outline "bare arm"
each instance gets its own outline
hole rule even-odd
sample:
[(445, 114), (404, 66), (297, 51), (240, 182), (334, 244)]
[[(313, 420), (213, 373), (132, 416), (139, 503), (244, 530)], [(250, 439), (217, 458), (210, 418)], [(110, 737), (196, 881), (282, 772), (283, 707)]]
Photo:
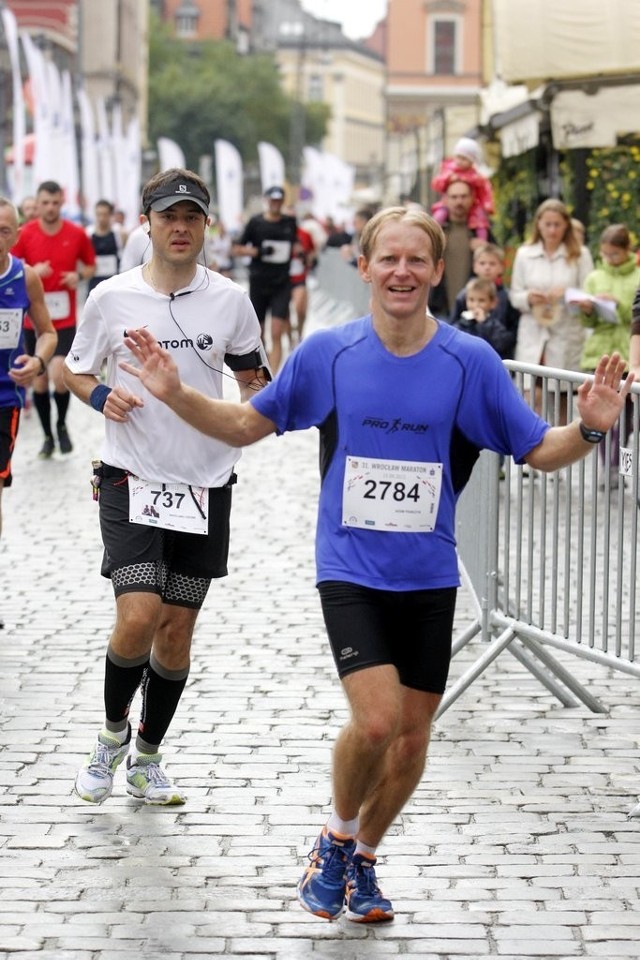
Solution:
[[(577, 404), (582, 423), (589, 429), (607, 432), (614, 424), (620, 415), (634, 379), (633, 373), (620, 383), (626, 364), (615, 352), (610, 358), (606, 355), (601, 358), (593, 378), (586, 381), (579, 387)], [(578, 461), (587, 455), (595, 446), (582, 438), (579, 420), (562, 427), (553, 427), (547, 431), (542, 442), (525, 457), (526, 462), (536, 469), (550, 472)]]
[(630, 339), (630, 358), (629, 362), (630, 368), (635, 374), (636, 378), (640, 379), (640, 334), (633, 334)]
[(12, 368), (9, 372), (11, 379), (20, 386), (29, 386), (35, 378), (43, 372), (40, 358), (46, 366), (54, 354), (58, 338), (45, 303), (42, 283), (38, 274), (33, 268), (25, 264), (26, 289), (29, 300), (29, 316), (34, 326), (37, 338), (34, 357), (24, 354), (17, 357)]
[(129, 330), (125, 343), (140, 366), (125, 363), (121, 364), (122, 369), (137, 377), (152, 394), (165, 403), (186, 422), (203, 433), (237, 447), (253, 443), (276, 431), (275, 423), (259, 414), (249, 403), (238, 403), (210, 398), (181, 382), (176, 364), (167, 351), (161, 348), (151, 333), (144, 329)]
[(252, 370), (236, 371), (234, 375), (239, 386), (241, 401), (244, 402), (248, 401), (252, 396), (266, 385), (268, 381), (263, 370), (251, 369)]

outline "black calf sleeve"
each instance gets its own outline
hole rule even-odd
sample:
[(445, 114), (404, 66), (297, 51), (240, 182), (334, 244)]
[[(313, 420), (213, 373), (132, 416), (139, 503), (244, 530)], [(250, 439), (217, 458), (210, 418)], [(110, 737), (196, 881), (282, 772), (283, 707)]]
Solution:
[(144, 672), (148, 664), (148, 657), (128, 661), (114, 654), (109, 647), (107, 651), (105, 669), (104, 698), (107, 721), (116, 725), (115, 729), (122, 728), (122, 723), (128, 716), (132, 700), (142, 680)]

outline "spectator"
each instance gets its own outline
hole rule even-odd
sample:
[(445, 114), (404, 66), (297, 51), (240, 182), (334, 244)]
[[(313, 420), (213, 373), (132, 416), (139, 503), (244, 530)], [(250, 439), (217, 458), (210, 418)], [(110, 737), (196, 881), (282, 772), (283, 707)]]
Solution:
[(429, 306), (434, 316), (444, 320), (448, 320), (457, 296), (472, 274), (473, 260), (473, 250), (485, 241), (478, 239), (477, 232), (468, 225), (468, 217), (474, 198), (471, 186), (466, 181), (456, 180), (450, 183), (446, 190), (443, 198), (448, 210), (448, 216), (443, 226), (447, 241), (444, 253), (444, 274), (440, 283), (432, 287)]
[[(516, 360), (525, 363), (547, 365), (559, 369), (580, 370), (584, 341), (584, 329), (580, 320), (564, 301), (567, 288), (582, 288), (586, 277), (593, 268), (591, 254), (575, 235), (567, 207), (559, 199), (546, 199), (536, 210), (533, 222), (531, 239), (517, 249), (511, 279), (511, 302), (521, 312), (516, 345)], [(566, 423), (567, 399), (566, 390), (562, 395), (557, 415), (559, 423)], [(535, 409), (540, 410), (542, 392), (536, 387)]]
[[(488, 241), (490, 230), (489, 219), (494, 213), (493, 191), (489, 179), (478, 170), (478, 165), (481, 161), (481, 151), (477, 142), (468, 137), (463, 137), (456, 143), (453, 156), (444, 160), (438, 173), (432, 180), (432, 189), (440, 193), (445, 193), (451, 182), (460, 180), (468, 183), (473, 192), (473, 201), (467, 215), (467, 224), (479, 239)], [(432, 214), (442, 226), (450, 216), (447, 202), (441, 199), (432, 205)]]
[(479, 277), (473, 277), (467, 283), (465, 290), (466, 308), (453, 325), (467, 333), (480, 337), (490, 344), (504, 360), (512, 357), (515, 344), (516, 333), (505, 326), (498, 312), (498, 296), (496, 284), (491, 280)]
[[(592, 272), (585, 278), (583, 288), (588, 297), (580, 300), (577, 292), (574, 299), (581, 311), (582, 323), (592, 331), (585, 341), (581, 361), (582, 368), (590, 372), (595, 371), (600, 354), (618, 352), (625, 361), (629, 362), (630, 334), (634, 296), (640, 284), (640, 269), (633, 251), (629, 232), (625, 224), (615, 224), (605, 228), (600, 237), (600, 261)], [(625, 445), (631, 426), (630, 418), (632, 412), (630, 402), (627, 406), (626, 435), (621, 437), (618, 424), (613, 428), (610, 445), (610, 487), (617, 488), (620, 444)], [(608, 312), (603, 316), (593, 298), (597, 298), (613, 310), (616, 322), (611, 322)], [(601, 463), (605, 464), (605, 444), (601, 443), (599, 451)]]
[[(512, 348), (509, 353), (504, 355), (502, 359), (513, 359), (520, 313), (511, 303), (508, 291), (503, 285), (502, 280), (505, 265), (504, 258), (504, 252), (496, 244), (485, 243), (473, 249), (473, 271), (475, 276), (493, 281), (497, 289), (497, 298), (496, 313), (501, 323), (512, 335)], [(466, 286), (457, 296), (450, 319), (451, 324), (456, 325), (462, 314), (467, 309)]]

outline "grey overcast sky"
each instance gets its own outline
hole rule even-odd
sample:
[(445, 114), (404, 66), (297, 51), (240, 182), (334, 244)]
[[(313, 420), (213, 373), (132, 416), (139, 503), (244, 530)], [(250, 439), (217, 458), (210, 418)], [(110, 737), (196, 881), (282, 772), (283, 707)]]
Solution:
[(359, 39), (370, 35), (378, 22), (386, 14), (387, 0), (302, 0), (301, 6), (308, 12), (321, 18), (340, 22), (346, 35), (353, 39)]

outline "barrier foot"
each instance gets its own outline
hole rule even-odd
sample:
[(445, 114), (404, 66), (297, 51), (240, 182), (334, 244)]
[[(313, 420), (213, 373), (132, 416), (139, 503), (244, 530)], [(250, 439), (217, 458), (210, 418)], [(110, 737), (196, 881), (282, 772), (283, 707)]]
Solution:
[(514, 630), (509, 627), (493, 641), (489, 645), (482, 656), (478, 658), (469, 670), (459, 678), (450, 690), (446, 692), (435, 714), (434, 720), (442, 715), (449, 706), (470, 686), (513, 640), (516, 635)]
[(527, 636), (519, 635), (519, 639), (522, 644), (531, 650), (535, 657), (539, 660), (585, 705), (594, 713), (608, 713), (607, 708), (595, 697), (590, 693), (588, 689), (575, 678), (563, 665), (538, 642)]
[(579, 700), (573, 696), (544, 669), (527, 651), (517, 644), (512, 644), (507, 648), (510, 653), (536, 677), (540, 683), (544, 686), (566, 707), (575, 707), (579, 706)]

